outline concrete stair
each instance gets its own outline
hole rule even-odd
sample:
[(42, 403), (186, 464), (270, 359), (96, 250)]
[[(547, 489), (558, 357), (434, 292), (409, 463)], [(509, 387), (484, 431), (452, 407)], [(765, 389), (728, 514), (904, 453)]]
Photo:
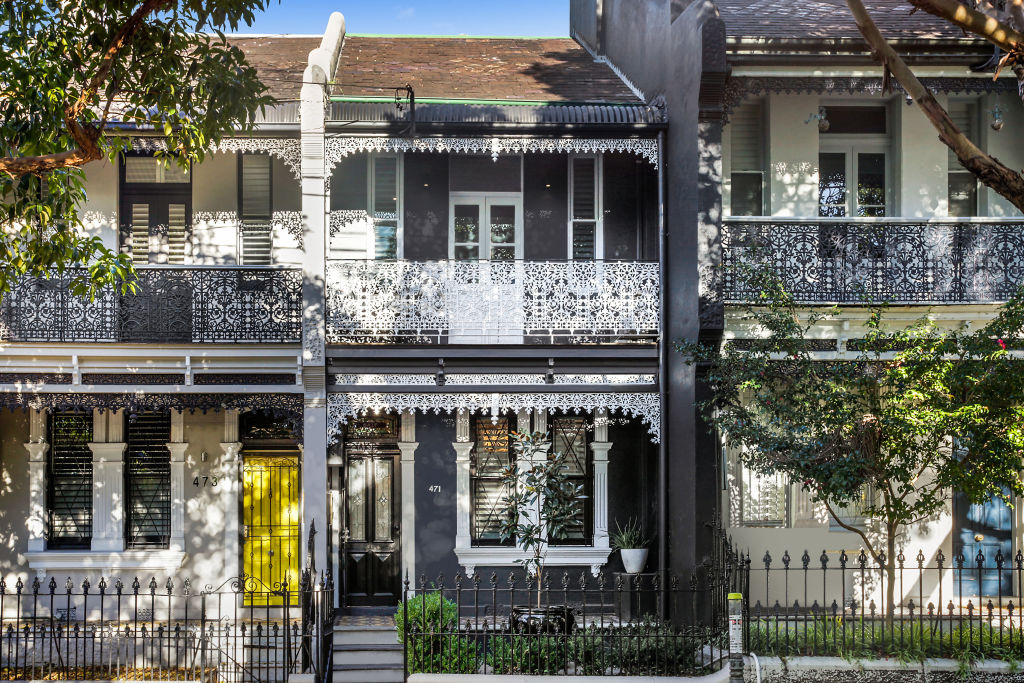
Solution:
[(401, 683), (403, 679), (403, 647), (397, 640), (394, 626), (372, 625), (353, 623), (346, 623), (347, 619), (343, 618), (334, 628), (334, 656), (333, 683)]

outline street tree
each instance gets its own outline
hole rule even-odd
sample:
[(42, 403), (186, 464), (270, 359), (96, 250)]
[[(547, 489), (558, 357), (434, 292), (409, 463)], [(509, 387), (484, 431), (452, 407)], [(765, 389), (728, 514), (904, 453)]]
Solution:
[(71, 289), (78, 294), (93, 294), (104, 286), (132, 287), (131, 261), (83, 231), (79, 213), (86, 197), (84, 165), (105, 159), (112, 162), (127, 146), (124, 128), (155, 133), (167, 143), (167, 163), (186, 164), (201, 161), (206, 151), (226, 134), (251, 127), (260, 108), (273, 102), (241, 50), (231, 45), (224, 33), (249, 24), (271, 0), (0, 0), (0, 297), (23, 275), (42, 276), (83, 266)]
[[(1024, 212), (1024, 175), (983, 151), (956, 126), (947, 112), (883, 36), (861, 0), (846, 0), (859, 29), (875, 59), (883, 66), (886, 84), (892, 76), (921, 109), (938, 133), (939, 138), (956, 156), (962, 166), (1020, 210)], [(983, 1), (966, 4), (953, 0), (906, 0), (909, 11), (925, 11), (962, 29), (989, 41), (1005, 53), (999, 63), (999, 69), (1010, 68), (1017, 77), (1019, 93), (1024, 97), (1024, 0)]]
[[(822, 357), (811, 342), (814, 328), (839, 316), (839, 309), (815, 310), (800, 306), (771, 269), (748, 267), (741, 274), (761, 296), (743, 308), (742, 321), (751, 325), (753, 339), (718, 346), (695, 342), (680, 343), (677, 348), (704, 372), (712, 397), (699, 406), (705, 417), (740, 454), (745, 466), (760, 474), (782, 474), (826, 508), (835, 523), (858, 536), (871, 557), (886, 570), (886, 604), (890, 615), (894, 604), (896, 558), (900, 536), (909, 526), (926, 520), (947, 508), (954, 490), (977, 503), (1024, 494), (1021, 476), (1024, 434), (1024, 363), (1011, 350), (1024, 333), (1024, 289), (999, 309), (994, 318), (982, 327), (941, 328), (927, 318), (910, 325), (887, 321), (884, 305), (869, 305), (865, 336), (845, 352)], [(844, 520), (842, 508), (859, 504), (873, 525), (863, 529)]]

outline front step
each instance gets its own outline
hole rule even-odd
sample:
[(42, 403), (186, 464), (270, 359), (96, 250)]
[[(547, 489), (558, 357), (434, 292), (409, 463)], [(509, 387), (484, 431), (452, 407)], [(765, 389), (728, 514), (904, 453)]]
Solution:
[(403, 648), (398, 642), (391, 644), (363, 644), (335, 645), (334, 650), (335, 663), (346, 665), (360, 665), (373, 664), (386, 665), (401, 668), (403, 664)]
[(387, 645), (398, 644), (395, 626), (353, 626), (341, 625), (334, 628), (333, 642), (335, 647), (353, 645)]
[(357, 664), (351, 665), (335, 663), (332, 679), (333, 683), (402, 683), (404, 678), (400, 662), (397, 666), (385, 664), (367, 664), (363, 665)]

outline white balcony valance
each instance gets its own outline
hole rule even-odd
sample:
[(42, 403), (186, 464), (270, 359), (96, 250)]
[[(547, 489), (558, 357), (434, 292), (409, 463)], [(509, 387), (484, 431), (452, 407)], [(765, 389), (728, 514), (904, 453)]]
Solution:
[(653, 138), (556, 138), (529, 136), (515, 137), (441, 137), (403, 138), (376, 136), (335, 136), (327, 136), (325, 156), (328, 173), (345, 157), (353, 153), (366, 152), (384, 153), (423, 152), (478, 154), (491, 154), (494, 159), (503, 154), (542, 153), (584, 154), (612, 152), (632, 153), (644, 158), (656, 168), (658, 164), (658, 151), (657, 140)]
[[(299, 138), (241, 137), (225, 137), (209, 148), (209, 152), (256, 152), (265, 153), (278, 158), (290, 169), (296, 179), (301, 179), (301, 146)], [(161, 137), (132, 137), (132, 148), (137, 151), (150, 152), (167, 150), (166, 140)]]
[(544, 409), (561, 412), (580, 412), (606, 409), (611, 412), (639, 418), (647, 425), (651, 440), (656, 443), (660, 441), (660, 427), (661, 405), (659, 393), (650, 392), (622, 393), (572, 392), (547, 392), (519, 393), (403, 393), (345, 392), (328, 394), (328, 443), (337, 442), (343, 426), (348, 420), (369, 413), (415, 411), (439, 413), (452, 413), (481, 412), (496, 415)]

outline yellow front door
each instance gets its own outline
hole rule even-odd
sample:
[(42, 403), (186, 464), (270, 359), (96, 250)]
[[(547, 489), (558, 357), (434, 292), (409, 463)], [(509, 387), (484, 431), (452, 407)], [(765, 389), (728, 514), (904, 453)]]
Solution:
[(265, 455), (246, 454), (243, 461), (243, 570), (248, 580), (245, 587), (247, 604), (282, 604), (285, 582), (294, 606), (299, 582), (300, 538), (300, 472), (298, 455), (284, 454)]

